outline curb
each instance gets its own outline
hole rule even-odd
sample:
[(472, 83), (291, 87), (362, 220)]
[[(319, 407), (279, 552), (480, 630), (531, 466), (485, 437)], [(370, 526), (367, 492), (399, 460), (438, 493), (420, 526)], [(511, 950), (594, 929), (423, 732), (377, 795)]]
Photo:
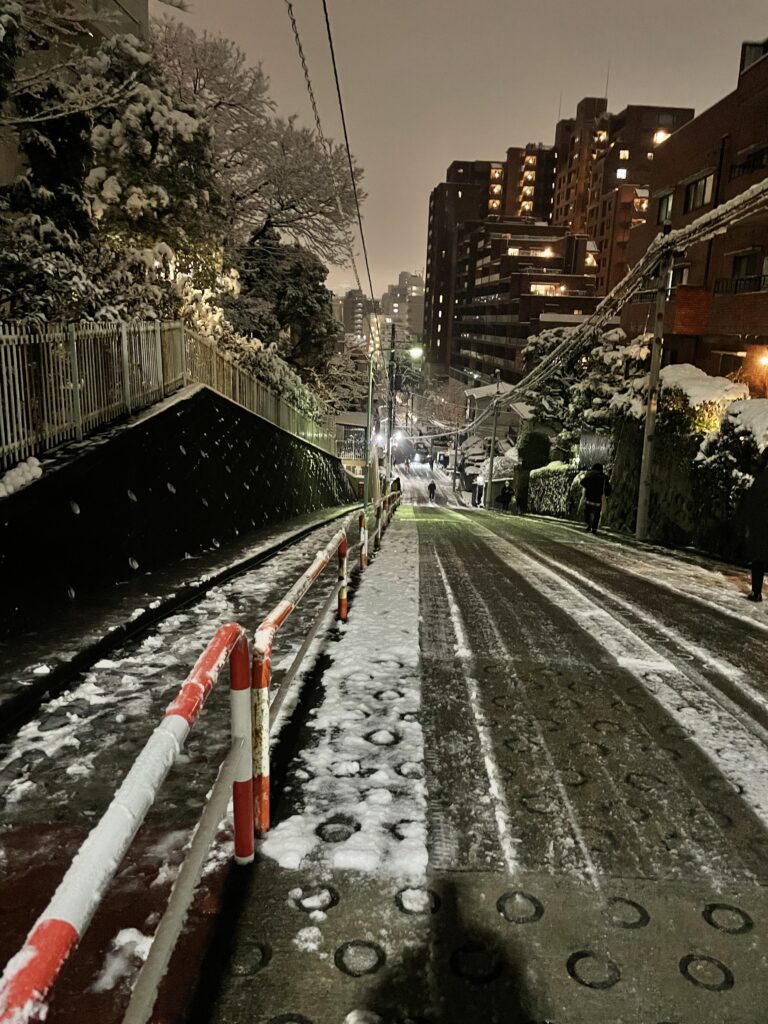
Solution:
[(59, 662), (44, 676), (35, 675), (18, 678), (16, 692), (6, 697), (0, 697), (0, 738), (12, 732), (48, 699), (55, 697), (67, 690), (77, 675), (89, 669), (99, 660), (120, 645), (142, 633), (164, 619), (196, 601), (210, 590), (267, 561), (282, 550), (303, 539), (319, 528), (351, 514), (363, 506), (353, 505), (321, 521), (305, 527), (253, 555), (249, 556), (199, 580), (184, 583), (168, 596), (152, 603), (155, 607), (150, 607), (118, 624), (97, 640), (88, 644), (67, 660)]

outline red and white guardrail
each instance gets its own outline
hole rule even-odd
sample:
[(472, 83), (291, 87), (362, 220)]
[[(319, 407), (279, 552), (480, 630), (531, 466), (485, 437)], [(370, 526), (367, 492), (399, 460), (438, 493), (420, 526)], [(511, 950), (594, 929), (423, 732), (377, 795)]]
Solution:
[(246, 632), (241, 626), (230, 624), (221, 627), (193, 668), (174, 701), (137, 758), (102, 818), (86, 838), (51, 900), (30, 931), (21, 950), (7, 964), (0, 982), (0, 1022), (17, 1024), (45, 1017), (45, 998), (69, 954), (84, 933), (122, 859), (138, 831), (164, 779), (181, 750), (222, 668), (229, 662), (233, 746), (240, 746), (234, 768), (233, 795), (235, 818), (235, 859), (240, 863), (250, 863), (254, 856), (254, 837), (251, 768), (250, 661)]
[[(196, 663), (164, 717), (143, 748), (102, 818), (86, 838), (51, 900), (30, 931), (20, 951), (8, 962), (0, 979), (0, 1024), (20, 1024), (45, 1019), (47, 995), (73, 948), (82, 937), (207, 700), (223, 667), (230, 664), (231, 746), (209, 800), (231, 781), (234, 825), (234, 858), (241, 865), (254, 860), (254, 834), (265, 834), (269, 827), (269, 755), (270, 709), (269, 688), (273, 642), (278, 631), (332, 559), (338, 555), (338, 617), (345, 623), (348, 611), (347, 592), (348, 546), (346, 529), (340, 529), (317, 555), (309, 568), (261, 624), (255, 634), (252, 661), (245, 629), (237, 624), (222, 625)], [(166, 930), (165, 949), (155, 957), (153, 989), (143, 993), (136, 1019), (148, 1020), (155, 993), (183, 922), (183, 915)], [(376, 503), (375, 549), (401, 498), (397, 492)], [(363, 543), (367, 562), (367, 523), (361, 516), (361, 566)], [(157, 930), (145, 969), (153, 958), (155, 942), (165, 923), (165, 917)], [(188, 884), (190, 900), (194, 884)]]

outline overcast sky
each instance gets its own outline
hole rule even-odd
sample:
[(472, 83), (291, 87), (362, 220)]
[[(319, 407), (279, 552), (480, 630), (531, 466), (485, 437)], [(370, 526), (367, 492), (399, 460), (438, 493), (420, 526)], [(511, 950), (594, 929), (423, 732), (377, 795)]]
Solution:
[[(604, 94), (609, 61), (608, 108), (616, 113), (629, 103), (692, 106), (699, 112), (736, 87), (741, 41), (768, 37), (767, 0), (468, 0), (328, 0), (352, 151), (365, 173), (364, 223), (375, 292), (380, 295), (402, 269), (424, 272), (428, 196), (453, 159), (503, 159), (507, 147), (535, 140), (551, 145), (562, 93), (562, 117), (571, 116), (580, 97)], [(255, 61), (262, 61), (281, 114), (297, 113), (304, 123), (312, 124), (311, 112), (284, 0), (190, 0), (193, 10), (182, 18), (194, 27), (230, 37)], [(326, 135), (340, 138), (341, 132), (320, 0), (293, 0)], [(336, 291), (353, 285), (351, 271), (332, 267), (328, 285)]]

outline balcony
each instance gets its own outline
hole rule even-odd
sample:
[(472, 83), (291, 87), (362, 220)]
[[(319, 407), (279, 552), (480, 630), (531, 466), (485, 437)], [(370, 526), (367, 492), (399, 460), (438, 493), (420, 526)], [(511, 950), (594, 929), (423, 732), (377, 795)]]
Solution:
[(751, 275), (749, 276), (734, 278), (721, 278), (716, 281), (714, 290), (716, 294), (738, 294), (760, 292), (768, 290), (768, 275)]
[(750, 154), (740, 163), (732, 165), (730, 172), (730, 180), (733, 180), (744, 175), (750, 174), (768, 167), (768, 147), (765, 147)]

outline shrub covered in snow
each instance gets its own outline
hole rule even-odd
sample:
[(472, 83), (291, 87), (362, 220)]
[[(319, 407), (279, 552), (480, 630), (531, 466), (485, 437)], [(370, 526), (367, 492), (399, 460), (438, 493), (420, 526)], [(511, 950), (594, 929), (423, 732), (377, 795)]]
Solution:
[(6, 497), (42, 477), (43, 471), (38, 458), (31, 457), (5, 472), (0, 479), (0, 498)]
[(571, 486), (580, 474), (578, 467), (572, 464), (555, 461), (530, 472), (528, 490), (528, 510), (535, 513), (566, 518), (572, 517), (578, 505), (577, 495)]

